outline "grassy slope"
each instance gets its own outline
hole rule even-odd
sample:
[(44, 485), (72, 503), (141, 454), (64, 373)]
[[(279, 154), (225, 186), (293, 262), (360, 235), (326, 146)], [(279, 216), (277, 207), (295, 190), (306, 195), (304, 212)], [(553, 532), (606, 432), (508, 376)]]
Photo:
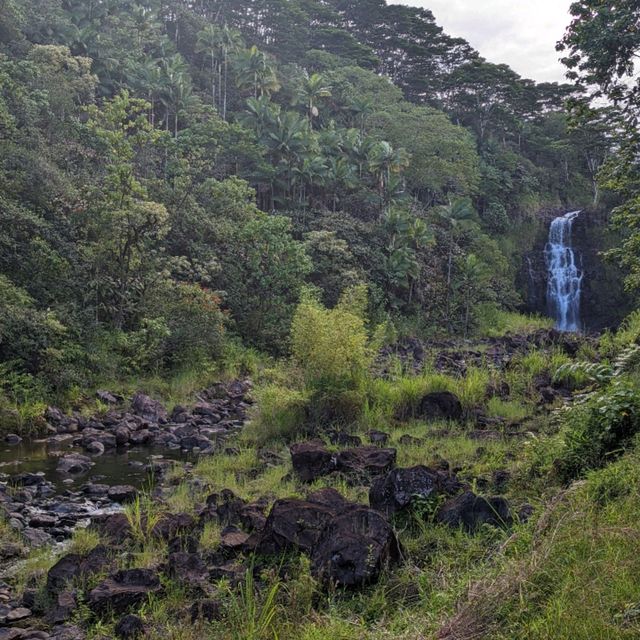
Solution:
[[(561, 355), (533, 353), (513, 364), (504, 376), (513, 390), (509, 401), (486, 400), (484, 393), (490, 374), (474, 368), (462, 381), (430, 372), (417, 378), (400, 376), (393, 382), (374, 381), (370, 399), (357, 431), (363, 436), (369, 427), (386, 428), (398, 453), (398, 465), (430, 464), (444, 458), (481, 493), (492, 494), (491, 478), (494, 471), (507, 470), (513, 475), (505, 494), (515, 509), (527, 501), (535, 505), (534, 519), (507, 532), (487, 528), (474, 537), (433, 524), (426, 505), (395, 522), (405, 553), (404, 564), (362, 591), (323, 593), (311, 578), (307, 558), (288, 558), (283, 566), (265, 569), (262, 584), (274, 586), (274, 592), (261, 588), (254, 599), (252, 585), (237, 593), (221, 583), (216, 590), (228, 613), (223, 621), (201, 626), (189, 624), (183, 614), (195, 597), (174, 581), (165, 578), (166, 598), (152, 600), (140, 609), (151, 630), (148, 637), (181, 640), (202, 639), (259, 640), (276, 637), (280, 640), (369, 640), (439, 638), (450, 640), (533, 638), (537, 639), (598, 640), (640, 637), (640, 554), (636, 553), (640, 530), (640, 454), (632, 450), (623, 458), (565, 490), (547, 476), (536, 472), (526, 441), (532, 431), (542, 444), (555, 429), (547, 415), (536, 414), (532, 380), (543, 369), (564, 363)], [(299, 484), (292, 473), (287, 444), (277, 439), (266, 443), (267, 457), (245, 436), (238, 455), (217, 455), (201, 460), (192, 472), (176, 471), (163, 505), (143, 499), (128, 510), (133, 523), (141, 522), (141, 512), (154, 518), (161, 510), (195, 512), (210, 492), (228, 488), (244, 498), (302, 496), (320, 486), (333, 486), (350, 499), (367, 502), (367, 487), (350, 486), (338, 477), (330, 477), (309, 486)], [(391, 418), (398, 407), (433, 389), (450, 389), (459, 393), (468, 408), (481, 404), (493, 415), (524, 422), (520, 429), (526, 436), (477, 441), (469, 436), (469, 427), (411, 421), (399, 423)], [(139, 526), (137, 541), (115, 559), (119, 567), (158, 566), (166, 559), (167, 547), (152, 541)], [(38, 552), (15, 577), (17, 583), (43, 585), (45, 570), (54, 558)], [(78, 618), (91, 626), (90, 638), (112, 637), (114, 620), (93, 621), (82, 609)], [(219, 527), (211, 523), (201, 537), (201, 548), (214, 550), (220, 537)], [(73, 544), (78, 549), (87, 549), (98, 542), (90, 534), (79, 532)], [(271, 370), (262, 375), (266, 385), (287, 378), (281, 372)], [(398, 439), (406, 433), (424, 441), (402, 446)], [(0, 525), (0, 539), (13, 535)]]

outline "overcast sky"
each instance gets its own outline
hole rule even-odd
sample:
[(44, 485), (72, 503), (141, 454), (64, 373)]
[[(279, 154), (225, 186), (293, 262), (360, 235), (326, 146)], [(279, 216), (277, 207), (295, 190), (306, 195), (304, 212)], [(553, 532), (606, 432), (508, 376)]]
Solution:
[(431, 10), (439, 24), (451, 35), (466, 38), (489, 62), (506, 63), (522, 76), (539, 81), (564, 81), (563, 67), (558, 61), (558, 54), (555, 50), (555, 44), (562, 36), (570, 20), (568, 10), (572, 0), (389, 0), (390, 3), (423, 7)]

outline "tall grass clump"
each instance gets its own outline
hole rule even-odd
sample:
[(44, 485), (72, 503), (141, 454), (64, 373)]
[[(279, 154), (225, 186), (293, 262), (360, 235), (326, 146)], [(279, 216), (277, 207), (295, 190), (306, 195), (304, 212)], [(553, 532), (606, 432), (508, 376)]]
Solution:
[(281, 587), (279, 580), (274, 579), (271, 585), (260, 593), (256, 588), (253, 572), (253, 565), (246, 570), (244, 583), (240, 584), (237, 590), (229, 589), (229, 602), (227, 611), (229, 624), (233, 640), (270, 640), (277, 637), (275, 625), (280, 608), (277, 600)]
[(248, 438), (260, 445), (272, 440), (281, 439), (287, 440), (294, 439), (302, 434), (306, 428), (308, 403), (308, 395), (303, 390), (285, 388), (277, 384), (270, 384), (256, 390), (255, 410), (252, 422), (248, 425), (245, 431)]

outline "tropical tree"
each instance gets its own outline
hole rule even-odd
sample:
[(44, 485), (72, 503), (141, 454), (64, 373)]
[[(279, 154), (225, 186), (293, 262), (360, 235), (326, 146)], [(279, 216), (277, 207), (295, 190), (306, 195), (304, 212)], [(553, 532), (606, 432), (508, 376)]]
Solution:
[(310, 131), (313, 127), (313, 122), (319, 115), (317, 104), (321, 98), (331, 97), (331, 88), (326, 81), (322, 74), (316, 73), (310, 75), (305, 72), (303, 80), (299, 90), (300, 91), (298, 99), (305, 107)]
[(280, 87), (275, 70), (271, 65), (266, 54), (254, 46), (249, 49), (237, 52), (234, 59), (234, 63), (236, 70), (237, 86), (241, 91), (251, 93), (254, 98), (268, 96), (279, 90)]
[(451, 322), (451, 307), (452, 285), (453, 262), (456, 242), (460, 234), (469, 228), (477, 215), (468, 199), (459, 199), (450, 202), (446, 205), (437, 208), (437, 213), (446, 230), (447, 245), (446, 280), (446, 302), (445, 309), (447, 322)]

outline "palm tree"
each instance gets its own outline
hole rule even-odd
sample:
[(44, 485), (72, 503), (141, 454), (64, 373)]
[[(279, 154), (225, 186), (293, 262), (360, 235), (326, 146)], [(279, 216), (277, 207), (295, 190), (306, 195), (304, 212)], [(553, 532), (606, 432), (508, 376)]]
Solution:
[(390, 143), (386, 141), (380, 141), (372, 146), (368, 155), (368, 163), (370, 172), (376, 177), (377, 185), (381, 203), (381, 211), (387, 210), (390, 200), (391, 186), (397, 193), (398, 187), (402, 188), (402, 181), (391, 180), (394, 173), (397, 177), (409, 163), (409, 154), (402, 148), (394, 149)]
[(222, 54), (222, 69), (218, 68), (220, 76), (224, 68), (224, 77), (219, 79), (223, 86), (222, 105), (221, 111), (223, 119), (226, 121), (227, 109), (228, 87), (228, 77), (229, 55), (243, 46), (243, 41), (240, 32), (234, 29), (230, 29), (226, 23), (220, 31), (220, 39), (219, 43)]
[(163, 61), (163, 89), (161, 97), (161, 101), (165, 107), (165, 122), (166, 130), (169, 131), (169, 125), (170, 117), (173, 113), (173, 129), (174, 137), (178, 137), (178, 121), (180, 113), (186, 109), (192, 103), (194, 98), (190, 78), (188, 74), (188, 68), (184, 60), (178, 53)]
[(241, 122), (256, 132), (258, 139), (263, 140), (266, 134), (276, 126), (277, 119), (280, 113), (280, 106), (275, 104), (267, 97), (253, 98), (247, 99), (245, 112), (240, 117)]
[(266, 54), (253, 45), (250, 49), (238, 52), (234, 61), (237, 73), (237, 83), (239, 90), (244, 91), (251, 92), (256, 99), (259, 96), (267, 96), (276, 91), (280, 88), (275, 71), (268, 61)]
[(446, 311), (447, 320), (450, 321), (451, 301), (451, 288), (453, 261), (454, 246), (459, 233), (470, 225), (473, 221), (476, 214), (469, 200), (465, 199), (458, 199), (438, 208), (437, 212), (440, 218), (448, 230), (448, 248), (447, 271), (447, 288)]
[(374, 111), (374, 103), (370, 98), (362, 96), (357, 96), (352, 98), (348, 106), (348, 108), (358, 126), (358, 128), (361, 134), (365, 134), (365, 125), (367, 117)]
[(319, 113), (317, 106), (317, 102), (322, 98), (331, 96), (331, 88), (326, 82), (322, 74), (316, 73), (310, 75), (305, 72), (302, 84), (300, 88), (299, 101), (305, 106), (310, 130), (313, 128), (313, 119), (318, 117)]
[(215, 25), (209, 24), (197, 34), (197, 39), (195, 52), (205, 54), (209, 59), (210, 65), (212, 105), (215, 109), (217, 107), (216, 92), (216, 82), (219, 76), (219, 69), (220, 63), (218, 57), (221, 41), (221, 33), (219, 28)]
[(145, 95), (150, 104), (149, 121), (155, 127), (155, 105), (162, 88), (163, 74), (162, 72), (161, 61), (151, 58), (145, 58), (136, 68), (136, 74), (135, 83)]
[(462, 296), (464, 311), (464, 337), (466, 338), (468, 334), (470, 321), (470, 313), (472, 306), (477, 300), (482, 291), (486, 289), (489, 283), (490, 272), (486, 264), (485, 264), (473, 254), (469, 254), (460, 261), (458, 265), (458, 288)]

